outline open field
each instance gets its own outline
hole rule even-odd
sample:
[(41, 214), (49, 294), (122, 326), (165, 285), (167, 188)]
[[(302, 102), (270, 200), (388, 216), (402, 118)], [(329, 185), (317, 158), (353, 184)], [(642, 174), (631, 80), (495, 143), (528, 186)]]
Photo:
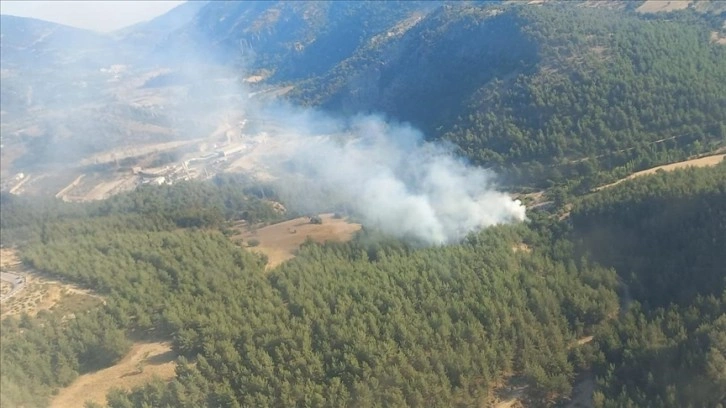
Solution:
[(331, 214), (321, 214), (322, 224), (311, 224), (309, 218), (302, 217), (268, 226), (255, 230), (251, 230), (241, 222), (238, 226), (242, 232), (232, 237), (233, 240), (243, 239), (243, 245), (248, 246), (251, 240), (258, 240), (260, 244), (249, 249), (263, 254), (268, 257), (267, 269), (274, 268), (283, 262), (294, 257), (296, 251), (303, 242), (309, 237), (316, 242), (322, 243), (326, 241), (346, 241), (351, 239), (355, 233), (361, 228), (361, 224), (350, 223), (344, 219), (337, 219)]
[(17, 255), (16, 251), (6, 248), (0, 248), (0, 269), (4, 269), (17, 266), (20, 264), (20, 260)]
[(684, 9), (688, 8), (691, 1), (678, 0), (676, 1), (652, 0), (647, 0), (640, 6), (636, 10), (637, 12), (644, 13), (648, 13), (665, 12)]
[(667, 171), (671, 171), (682, 168), (691, 167), (703, 167), (714, 166), (718, 164), (726, 158), (726, 154), (718, 154), (709, 156), (659, 166), (634, 173), (618, 181), (596, 188), (595, 191), (614, 186), (624, 181), (638, 177), (655, 173), (659, 170)]
[(175, 361), (177, 356), (172, 350), (170, 344), (165, 342), (158, 342), (154, 343), (135, 343), (131, 350), (120, 362), (113, 366), (99, 371), (82, 375), (66, 388), (61, 389), (51, 402), (50, 408), (71, 408), (82, 407), (85, 402), (89, 400), (100, 404), (105, 405), (107, 392), (113, 387), (128, 389), (148, 383), (154, 376), (164, 380), (171, 380), (175, 375)]
[(131, 175), (115, 175), (114, 179), (104, 179), (96, 180), (89, 191), (79, 194), (74, 191), (70, 191), (74, 194), (70, 194), (67, 192), (61, 198), (65, 201), (86, 201), (101, 200), (107, 198), (116, 192), (129, 191), (133, 190), (136, 186), (138, 177)]
[(200, 142), (200, 139), (186, 140), (146, 144), (142, 145), (136, 145), (132, 147), (122, 147), (92, 155), (80, 161), (80, 165), (84, 166), (96, 164), (111, 163), (129, 158), (131, 158), (156, 153), (174, 150)]
[(58, 313), (62, 318), (67, 318), (80, 311), (85, 310), (103, 303), (103, 299), (91, 292), (38, 273), (25, 267), (20, 262), (14, 250), (2, 248), (0, 252), (2, 271), (10, 274), (24, 277), (24, 282), (21, 288), (11, 297), (3, 301), (0, 310), (0, 318), (26, 313), (32, 316), (43, 310), (47, 310)]
[(722, 45), (726, 45), (726, 34), (722, 34), (718, 32), (714, 31), (711, 34), (710, 38), (712, 42)]
[(0, 296), (4, 297), (6, 294), (10, 293), (14, 286), (10, 283), (5, 281), (0, 281)]

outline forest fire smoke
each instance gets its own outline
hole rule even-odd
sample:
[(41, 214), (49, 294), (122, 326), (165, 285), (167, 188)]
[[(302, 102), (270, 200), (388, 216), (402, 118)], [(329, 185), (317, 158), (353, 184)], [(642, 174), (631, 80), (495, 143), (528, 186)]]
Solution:
[(282, 130), (276, 137), (297, 148), (289, 150), (270, 161), (278, 178), (277, 187), (286, 204), (297, 210), (311, 213), (334, 208), (346, 208), (363, 219), (363, 223), (395, 236), (414, 239), (429, 244), (445, 244), (461, 239), (471, 231), (496, 224), (525, 220), (525, 207), (517, 200), (512, 200), (507, 194), (494, 190), (494, 174), (481, 168), (468, 165), (454, 155), (452, 149), (440, 144), (424, 142), (421, 133), (409, 126), (387, 122), (376, 116), (360, 116), (345, 120), (336, 120), (319, 113), (287, 107), (276, 109)]

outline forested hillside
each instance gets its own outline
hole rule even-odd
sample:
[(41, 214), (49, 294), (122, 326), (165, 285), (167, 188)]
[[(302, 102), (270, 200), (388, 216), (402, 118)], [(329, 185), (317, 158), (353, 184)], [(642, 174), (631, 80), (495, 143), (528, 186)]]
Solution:
[(726, 133), (726, 47), (710, 42), (711, 30), (721, 30), (722, 17), (699, 14), (691, 10), (652, 16), (637, 15), (630, 10), (584, 7), (577, 4), (546, 4), (539, 6), (488, 4), (448, 4), (425, 17), (396, 40), (362, 48), (324, 75), (304, 83), (292, 92), (295, 100), (345, 112), (378, 111), (422, 127), (430, 137), (451, 140), (474, 162), (504, 170), (511, 181), (525, 185), (584, 181), (586, 189), (628, 172), (723, 147)]
[[(494, 383), (513, 373), (531, 380), (538, 400), (551, 401), (568, 396), (577, 363), (570, 358), (570, 345), (618, 310), (613, 272), (588, 264), (568, 261), (572, 248), (562, 242), (554, 253), (550, 243), (525, 226), (499, 227), (473, 235), (458, 246), (419, 249), (367, 232), (350, 244), (307, 245), (296, 259), (265, 276), (262, 266), (264, 261), (235, 246), (214, 227), (217, 219), (206, 214), (220, 212), (232, 219), (239, 217), (238, 209), (223, 205), (227, 189), (194, 183), (177, 185), (165, 191), (149, 188), (96, 205), (33, 204), (3, 195), (3, 244), (20, 243), (25, 262), (43, 272), (65, 277), (106, 297), (107, 305), (76, 317), (70, 325), (51, 313), (3, 320), (3, 402), (43, 407), (53, 388), (66, 385), (79, 374), (110, 365), (128, 350), (128, 335), (172, 339), (175, 351), (187, 359), (180, 361), (176, 380), (169, 385), (155, 384), (129, 395), (114, 393), (110, 400), (112, 407), (131, 406), (254, 406), (287, 405), (334, 406), (383, 404), (389, 406), (466, 406), (486, 399)], [(175, 212), (174, 208), (186, 208), (196, 216)], [(192, 230), (178, 230), (178, 226), (195, 226)]]
[(590, 370), (597, 378), (595, 406), (716, 406), (726, 391), (723, 369), (726, 356), (723, 339), (726, 287), (723, 258), (726, 233), (726, 164), (709, 169), (690, 169), (636, 179), (578, 200), (569, 219), (558, 221), (546, 212), (531, 213), (530, 223), (495, 227), (471, 235), (456, 245), (418, 249), (368, 230), (347, 244), (305, 244), (296, 258), (265, 274), (262, 259), (236, 246), (222, 232), (227, 219), (269, 220), (279, 216), (254, 197), (241, 195), (244, 186), (231, 178), (211, 184), (186, 183), (162, 189), (147, 188), (97, 204), (32, 203), (3, 195), (3, 245), (18, 244), (28, 265), (52, 275), (67, 278), (104, 296), (106, 304), (65, 322), (52, 312), (3, 320), (2, 401), (44, 407), (53, 389), (69, 384), (77, 375), (113, 364), (128, 350), (130, 338), (170, 339), (179, 356), (176, 379), (169, 384), (154, 382), (132, 392), (111, 392), (110, 407), (175, 406), (472, 406), (492, 402), (494, 387), (513, 375), (527, 384), (526, 398), (534, 406), (551, 406), (567, 399), (578, 374)]
[(708, 169), (688, 169), (670, 173), (662, 173), (625, 183), (583, 199), (572, 213), (573, 234), (580, 248), (601, 264), (615, 268), (628, 290), (621, 295), (633, 303), (625, 314), (611, 325), (602, 327), (595, 335), (599, 355), (594, 364), (600, 389), (595, 396), (596, 405), (610, 407), (673, 407), (698, 406), (711, 407), (722, 406), (726, 397), (726, 239), (726, 161), (716, 167)]
[[(262, 85), (292, 85), (291, 100), (341, 114), (379, 112), (394, 120), (411, 122), (431, 139), (454, 143), (471, 162), (497, 170), (507, 186), (550, 188), (540, 194), (553, 202), (529, 209), (526, 221), (477, 230), (449, 245), (429, 246), (387, 236), (366, 224), (350, 242), (319, 244), (308, 238), (292, 259), (266, 269), (266, 258), (241, 245), (232, 228), (244, 224), (252, 230), (294, 216), (271, 185), (257, 185), (244, 176), (218, 175), (207, 181), (175, 181), (173, 185), (147, 186), (94, 203), (70, 203), (53, 199), (0, 194), (0, 245), (17, 252), (28, 270), (77, 285), (98, 298), (85, 311), (69, 314), (57, 309), (2, 318), (0, 397), (3, 407), (46, 407), (56, 392), (83, 375), (114, 365), (138, 342), (169, 341), (178, 360), (173, 381), (155, 380), (138, 389), (110, 391), (108, 407), (465, 407), (493, 405), (508, 386), (521, 385), (515, 396), (526, 407), (567, 406), (577, 385), (593, 379), (594, 391), (582, 398), (596, 407), (726, 407), (726, 162), (709, 168), (662, 171), (599, 189), (594, 188), (645, 167), (725, 148), (726, 140), (726, 47), (712, 40), (712, 31), (724, 31), (724, 14), (701, 13), (695, 8), (654, 15), (636, 14), (638, 4), (549, 2), (539, 6), (516, 2), (210, 2), (177, 10), (178, 14), (121, 32), (113, 41), (129, 41), (140, 52), (160, 51), (158, 59), (188, 57), (193, 47), (204, 50), (204, 63), (221, 63), (261, 77)], [(2, 88), (23, 110), (25, 83)], [(150, 88), (174, 79), (173, 73), (138, 82)], [(42, 137), (27, 150), (32, 155), (49, 148)], [(105, 131), (97, 143), (118, 142)], [(51, 99), (66, 103), (60, 90)]]
[(225, 64), (237, 64), (240, 69), (272, 75), (271, 81), (294, 81), (325, 73), (335, 65), (346, 58), (373, 36), (384, 34), (401, 20), (417, 15), (422, 15), (439, 6), (442, 2), (428, 1), (397, 1), (385, 2), (363, 1), (318, 2), (310, 1), (291, 2), (284, 1), (263, 2), (211, 2), (201, 9), (190, 23), (172, 33), (159, 44), (155, 52), (165, 55), (184, 56), (192, 49), (194, 55), (201, 53)]

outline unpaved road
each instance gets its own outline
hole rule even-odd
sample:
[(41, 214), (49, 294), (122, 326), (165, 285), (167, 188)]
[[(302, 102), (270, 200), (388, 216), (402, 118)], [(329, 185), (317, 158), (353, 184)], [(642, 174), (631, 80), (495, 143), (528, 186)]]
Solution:
[(0, 302), (4, 302), (12, 297), (24, 288), (26, 282), (25, 278), (19, 275), (13, 273), (7, 272), (0, 272), (0, 280), (12, 284), (12, 289), (8, 293), (3, 295), (0, 298)]
[(717, 154), (709, 156), (684, 161), (655, 167), (634, 173), (624, 178), (612, 183), (596, 188), (595, 191), (614, 186), (626, 180), (646, 175), (653, 174), (659, 170), (670, 171), (682, 168), (691, 167), (705, 167), (714, 166), (720, 163), (726, 158), (726, 154)]

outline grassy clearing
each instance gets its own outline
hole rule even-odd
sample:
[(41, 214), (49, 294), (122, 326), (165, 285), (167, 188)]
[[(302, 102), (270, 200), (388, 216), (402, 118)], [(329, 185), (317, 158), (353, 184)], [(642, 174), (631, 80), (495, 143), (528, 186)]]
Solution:
[(112, 388), (130, 389), (145, 384), (155, 376), (163, 380), (171, 380), (175, 375), (175, 362), (177, 355), (172, 351), (170, 343), (164, 342), (155, 342), (153, 343), (136, 343), (128, 354), (116, 365), (93, 373), (85, 374), (79, 377), (70, 385), (60, 390), (51, 402), (50, 408), (71, 408), (82, 407), (86, 401), (91, 401), (105, 405), (107, 392)]
[[(293, 258), (297, 250), (308, 237), (316, 242), (322, 243), (328, 241), (346, 241), (351, 239), (355, 233), (361, 228), (361, 224), (351, 223), (343, 219), (336, 218), (331, 214), (321, 214), (322, 224), (312, 224), (309, 218), (302, 217), (256, 229), (249, 228), (245, 223), (238, 224), (237, 228), (240, 233), (230, 237), (234, 241), (242, 240), (242, 244), (251, 250), (266, 255), (268, 259), (267, 269), (271, 269), (285, 261)], [(250, 243), (258, 243), (250, 247)]]

